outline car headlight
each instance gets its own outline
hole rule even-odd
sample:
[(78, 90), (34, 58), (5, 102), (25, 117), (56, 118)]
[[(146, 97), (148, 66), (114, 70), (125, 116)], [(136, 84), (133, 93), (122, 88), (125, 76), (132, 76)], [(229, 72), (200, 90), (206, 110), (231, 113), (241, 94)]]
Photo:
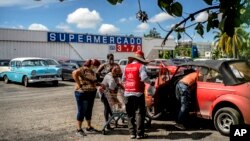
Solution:
[(60, 76), (62, 73), (62, 69), (58, 69), (57, 72)]
[(36, 75), (36, 71), (34, 70), (32, 70), (31, 73), (32, 76)]

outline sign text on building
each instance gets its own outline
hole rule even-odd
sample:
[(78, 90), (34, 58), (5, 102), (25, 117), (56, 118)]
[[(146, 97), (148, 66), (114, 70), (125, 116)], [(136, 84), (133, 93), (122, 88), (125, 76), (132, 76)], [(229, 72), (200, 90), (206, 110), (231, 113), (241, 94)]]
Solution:
[(48, 32), (47, 38), (48, 42), (68, 42), (85, 43), (102, 44), (116, 44), (133, 45), (141, 45), (142, 43), (142, 38), (138, 37), (134, 37), (116, 36), (96, 35), (84, 34), (63, 33), (49, 32)]

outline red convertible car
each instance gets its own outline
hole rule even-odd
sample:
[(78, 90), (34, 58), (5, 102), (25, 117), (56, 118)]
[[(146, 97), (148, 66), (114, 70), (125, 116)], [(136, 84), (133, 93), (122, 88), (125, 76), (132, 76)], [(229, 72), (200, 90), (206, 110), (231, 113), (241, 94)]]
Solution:
[[(161, 79), (167, 77), (162, 74), (156, 79), (156, 92), (152, 97), (151, 94), (146, 93), (147, 115), (152, 119), (158, 118), (162, 113), (163, 111), (171, 113), (177, 113), (178, 102), (175, 95), (175, 89), (176, 83), (192, 69), (201, 74), (198, 78), (196, 82), (196, 87), (193, 93), (192, 109), (189, 113), (201, 118), (213, 120), (214, 126), (221, 134), (226, 135), (230, 135), (230, 125), (243, 124), (250, 124), (250, 79), (250, 67), (247, 61), (235, 60), (208, 60), (206, 61), (198, 61), (190, 62), (179, 65), (175, 73), (170, 79), (166, 81)], [(186, 68), (181, 71), (178, 71), (179, 68)]]

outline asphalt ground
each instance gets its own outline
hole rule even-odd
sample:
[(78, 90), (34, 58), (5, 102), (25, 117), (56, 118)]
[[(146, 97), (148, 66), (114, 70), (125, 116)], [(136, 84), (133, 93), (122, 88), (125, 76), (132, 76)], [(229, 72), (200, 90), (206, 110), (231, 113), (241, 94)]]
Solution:
[[(87, 136), (84, 137), (80, 137), (75, 134), (76, 130), (76, 106), (73, 93), (74, 83), (67, 81), (61, 81), (58, 87), (51, 86), (50, 84), (35, 84), (28, 88), (16, 83), (6, 84), (2, 81), (0, 81), (0, 141), (76, 141), (126, 141), (130, 140), (127, 127), (121, 126), (121, 121), (118, 127), (111, 131), (107, 131), (105, 136), (100, 132), (87, 132)], [(196, 118), (190, 120), (189, 127), (186, 131), (181, 131), (174, 127), (175, 121), (169, 120), (167, 116), (163, 116), (160, 120), (152, 120), (151, 127), (146, 129), (146, 133), (150, 136), (148, 138), (142, 140), (184, 140), (221, 141), (229, 141), (229, 137), (223, 136), (214, 129), (212, 121), (196, 119)], [(103, 106), (99, 98), (96, 97), (93, 111), (92, 124), (96, 129), (102, 130), (104, 123), (103, 110)]]

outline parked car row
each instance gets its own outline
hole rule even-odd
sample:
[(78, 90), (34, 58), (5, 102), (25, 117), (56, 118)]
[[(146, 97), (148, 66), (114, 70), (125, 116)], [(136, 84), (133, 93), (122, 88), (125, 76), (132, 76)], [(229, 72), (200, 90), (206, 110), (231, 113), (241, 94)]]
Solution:
[[(72, 76), (72, 72), (76, 69), (80, 67), (84, 64), (85, 60), (78, 60), (74, 59), (60, 60), (60, 61), (50, 58), (27, 57), (26, 57), (23, 57), (19, 58), (15, 58), (11, 60), (9, 59), (0, 60), (0, 79), (4, 79), (4, 83), (8, 83), (12, 81), (22, 83), (25, 87), (30, 86), (28, 85), (32, 83), (43, 82), (52, 82), (53, 85), (58, 85), (58, 81), (61, 80), (73, 80)], [(105, 60), (100, 60), (101, 64), (105, 62)]]

